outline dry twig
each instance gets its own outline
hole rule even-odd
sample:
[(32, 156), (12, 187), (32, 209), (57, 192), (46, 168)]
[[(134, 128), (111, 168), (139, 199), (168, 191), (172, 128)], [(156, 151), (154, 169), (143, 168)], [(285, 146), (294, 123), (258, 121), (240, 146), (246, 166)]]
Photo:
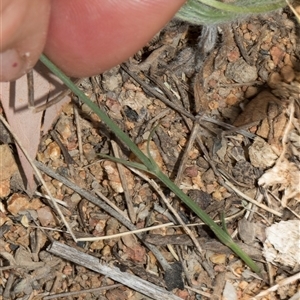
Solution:
[[(136, 230), (137, 228), (125, 217), (117, 212), (104, 202), (98, 198), (86, 191), (82, 189), (75, 184), (64, 177), (58, 174), (54, 171), (37, 161), (35, 161), (35, 165), (42, 171), (48, 175), (58, 180), (70, 188), (95, 205), (100, 207), (126, 227), (131, 230)], [(136, 234), (137, 236), (143, 243), (154, 255), (157, 259), (164, 271), (172, 270), (169, 264), (156, 247), (150, 244), (145, 242), (141, 234)]]
[(259, 294), (252, 298), (252, 300), (256, 300), (259, 298), (266, 296), (271, 292), (277, 291), (280, 287), (290, 284), (295, 281), (298, 280), (300, 280), (300, 273), (298, 273), (290, 277), (284, 279), (280, 281), (280, 282), (273, 286), (268, 289), (261, 292)]
[[(119, 172), (120, 178), (124, 192), (126, 204), (127, 204), (128, 214), (133, 224), (136, 222), (136, 213), (135, 213), (132, 201), (132, 198), (130, 194), (126, 180), (125, 172), (124, 170), (124, 166), (118, 163), (116, 163), (117, 167)], [(120, 158), (118, 146), (117, 146), (116, 142), (112, 141), (111, 142), (111, 143), (114, 155), (116, 158)]]
[(57, 242), (53, 242), (47, 250), (51, 253), (76, 264), (80, 265), (109, 277), (114, 280), (119, 282), (145, 295), (154, 299), (171, 300), (180, 300), (181, 298), (177, 297), (172, 293), (165, 290), (136, 276), (129, 273), (124, 274), (119, 268), (102, 264), (99, 259), (95, 257), (79, 251), (73, 248), (61, 243)]
[(65, 225), (73, 239), (76, 241), (76, 238), (70, 226), (66, 220), (57, 203), (54, 199), (43, 178), (42, 175), (36, 166), (33, 160), (31, 159), (26, 150), (22, 145), (16, 134), (13, 132), (10, 126), (3, 117), (4, 116), (0, 115), (0, 120), (5, 126), (13, 137), (17, 143), (35, 172), (38, 178), (42, 184), (45, 189), (46, 193), (47, 193), (51, 200), (51, 202)]

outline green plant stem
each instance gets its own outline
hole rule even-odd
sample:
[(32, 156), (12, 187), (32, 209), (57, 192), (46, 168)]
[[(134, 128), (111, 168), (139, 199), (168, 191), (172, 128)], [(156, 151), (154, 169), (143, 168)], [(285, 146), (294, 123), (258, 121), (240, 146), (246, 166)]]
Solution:
[(40, 57), (41, 62), (45, 64), (51, 71), (63, 81), (66, 86), (97, 114), (101, 119), (115, 134), (122, 142), (130, 148), (130, 149), (144, 165), (149, 172), (153, 174), (182, 200), (201, 220), (207, 224), (220, 240), (222, 242), (231, 249), (254, 271), (258, 273), (261, 272), (259, 268), (248, 255), (235, 244), (230, 236), (225, 232), (203, 211), (199, 207), (196, 203), (185, 194), (160, 170), (152, 158), (148, 158), (131, 140), (115, 123), (76, 86), (73, 82), (44, 55)]
[(230, 235), (229, 235), (223, 230), (193, 201), (176, 185), (163, 173), (159, 171), (160, 173), (156, 175), (159, 179), (187, 205), (207, 226), (211, 229), (221, 242), (231, 249), (234, 252), (256, 273), (260, 273), (260, 269), (250, 257), (236, 244), (235, 244)]
[[(265, 1), (251, 1), (254, 2), (248, 1), (236, 1), (235, 4), (230, 4), (221, 2), (214, 0), (196, 0), (199, 3), (201, 3), (212, 7), (220, 10), (229, 12), (238, 13), (262, 13), (268, 11), (274, 10), (280, 8), (284, 2), (285, 1), (272, 1), (268, 4), (265, 3)], [(191, 3), (195, 2), (195, 0), (191, 0), (190, 1)]]
[(40, 56), (40, 61), (44, 64), (57, 76), (62, 80), (65, 85), (85, 103), (90, 109), (96, 113), (99, 117), (114, 133), (123, 143), (129, 147), (132, 152), (136, 155), (147, 168), (151, 167), (151, 162), (142, 152), (131, 140), (113, 121), (109, 118), (105, 112), (104, 112), (95, 104), (73, 83), (69, 77), (68, 77), (58, 68), (43, 54)]

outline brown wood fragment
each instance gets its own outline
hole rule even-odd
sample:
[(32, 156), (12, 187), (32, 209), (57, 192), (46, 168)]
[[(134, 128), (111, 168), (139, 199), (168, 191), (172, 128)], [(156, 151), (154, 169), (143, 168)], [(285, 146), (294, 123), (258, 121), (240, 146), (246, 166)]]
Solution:
[[(188, 246), (192, 246), (193, 244), (189, 236), (185, 234), (167, 235), (163, 236), (158, 234), (149, 234), (145, 239), (145, 241), (151, 244), (158, 246), (164, 246), (168, 244), (183, 245)], [(207, 250), (220, 253), (230, 254), (234, 253), (228, 248), (221, 243), (215, 240), (211, 241), (206, 241), (202, 238), (197, 238), (203, 249), (203, 250)], [(244, 251), (249, 254), (250, 257), (256, 260), (262, 260), (262, 255), (260, 249), (253, 247), (241, 242), (236, 242), (242, 249)]]
[(61, 243), (57, 242), (53, 242), (47, 249), (49, 252), (62, 258), (72, 262), (109, 277), (114, 280), (119, 282), (145, 295), (154, 299), (171, 300), (180, 300), (181, 298), (177, 297), (172, 293), (165, 290), (134, 275), (127, 273), (122, 272), (121, 270), (115, 267), (102, 264), (99, 259), (95, 257), (79, 251), (71, 247)]

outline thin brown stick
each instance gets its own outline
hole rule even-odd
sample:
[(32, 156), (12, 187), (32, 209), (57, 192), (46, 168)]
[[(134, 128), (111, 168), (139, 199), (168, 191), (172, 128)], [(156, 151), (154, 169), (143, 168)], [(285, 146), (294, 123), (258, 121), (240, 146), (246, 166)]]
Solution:
[(78, 238), (77, 241), (96, 241), (109, 239), (110, 240), (116, 238), (122, 237), (127, 235), (145, 232), (158, 229), (161, 228), (163, 228), (174, 225), (174, 223), (170, 222), (171, 223), (167, 223), (153, 226), (139, 229), (131, 231), (124, 232), (107, 236), (95, 237), (90, 237)]
[(249, 55), (248, 54), (243, 43), (243, 40), (240, 35), (235, 26), (230, 27), (232, 28), (233, 33), (235, 42), (239, 49), (241, 54), (244, 59), (249, 65), (253, 65), (253, 61)]
[[(168, 106), (172, 108), (176, 111), (180, 113), (182, 115), (194, 121), (195, 121), (196, 117), (183, 108), (182, 105), (178, 104), (176, 97), (172, 99), (176, 99), (176, 103), (174, 103), (168, 99), (154, 88), (153, 88), (148, 85), (135, 74), (129, 70), (127, 66), (123, 64), (122, 66), (121, 64), (122, 69), (127, 73), (146, 91), (150, 93), (160, 100)], [(220, 121), (208, 116), (202, 116), (200, 120), (197, 121), (201, 122), (206, 121), (223, 127), (227, 129), (231, 129), (249, 138), (253, 139), (256, 135), (253, 134), (244, 130), (238, 128), (234, 126), (221, 121)]]
[[(37, 107), (34, 108), (34, 112), (37, 113), (45, 110), (50, 107), (59, 102), (69, 94), (71, 93), (71, 91), (70, 89), (66, 89), (60, 93), (55, 97), (46, 103)], [(83, 78), (75, 81), (75, 84), (78, 85), (85, 79)]]
[(252, 203), (269, 212), (277, 216), (281, 217), (282, 215), (282, 213), (278, 212), (255, 200), (243, 193), (232, 184), (230, 182), (225, 180), (225, 184), (230, 188), (237, 194), (246, 200)]
[[(57, 202), (59, 204), (65, 207), (69, 207), (69, 205), (64, 201), (60, 200), (56, 198), (53, 198), (53, 200)], [(35, 191), (34, 194), (40, 197), (46, 198), (46, 199), (50, 200), (52, 199), (48, 196), (41, 193), (37, 191)]]
[(61, 141), (57, 135), (55, 130), (52, 130), (50, 133), (50, 134), (53, 139), (58, 145), (62, 152), (66, 163), (68, 166), (72, 164), (75, 164), (75, 162), (71, 156), (70, 155), (68, 151)]
[(183, 221), (177, 212), (172, 206), (169, 202), (160, 188), (155, 181), (151, 179), (147, 176), (141, 172), (135, 169), (131, 168), (130, 168), (133, 172), (137, 174), (149, 183), (156, 191), (162, 199), (166, 205), (167, 207), (172, 213), (175, 217), (184, 230), (189, 236), (193, 242), (200, 255), (201, 261), (203, 268), (207, 271), (209, 275), (213, 278), (215, 277), (213, 270), (210, 268), (206, 262), (203, 257), (204, 253), (200, 244), (196, 238), (194, 234)]
[(26, 74), (27, 78), (28, 92), (28, 108), (33, 108), (35, 104), (34, 103), (34, 85), (33, 70), (31, 70)]
[(111, 201), (103, 194), (98, 190), (93, 190), (100, 198), (117, 212), (129, 221), (130, 221), (127, 214), (124, 211), (120, 210), (118, 206), (117, 206)]
[[(145, 232), (148, 231), (155, 230), (161, 228), (171, 227), (176, 228), (180, 228), (183, 226), (181, 225), (175, 225), (175, 221), (173, 222), (174, 221), (171, 222), (162, 224), (143, 228), (126, 232), (122, 232), (122, 233), (105, 236), (97, 237), (91, 237), (77, 238), (77, 241), (94, 241), (112, 239), (121, 237), (127, 235)], [(237, 213), (233, 215), (226, 218), (225, 217), (225, 221), (230, 221), (239, 217), (244, 213), (244, 210), (242, 210)], [(189, 227), (202, 226), (207, 225), (203, 222), (201, 222), (197, 223), (185, 224), (185, 226)], [(59, 231), (61, 230), (51, 228), (43, 227), (37, 227), (40, 228), (46, 229), (48, 230)], [(219, 223), (223, 222), (221, 221), (223, 220), (217, 220), (214, 222)], [(28, 227), (33, 227), (35, 228), (37, 226), (30, 226)], [(170, 218), (173, 219), (173, 217)], [(168, 218), (170, 217), (169, 215)]]
[(3, 299), (11, 299), (11, 290), (13, 286), (13, 284), (15, 280), (15, 275), (14, 273), (10, 273), (8, 279), (6, 279), (6, 283), (5, 288), (3, 292)]
[(57, 242), (53, 242), (47, 250), (51, 253), (79, 265), (83, 266), (96, 272), (100, 273), (133, 289), (145, 295), (154, 299), (171, 300), (179, 300), (182, 299), (167, 291), (162, 288), (157, 286), (129, 273), (122, 272), (119, 268), (102, 264), (99, 259), (95, 257), (79, 251), (73, 248), (61, 243)]
[(12, 130), (10, 126), (6, 121), (2, 115), (0, 115), (0, 119), (5, 126), (9, 131), (17, 143), (35, 172), (37, 176), (37, 177), (40, 181), (45, 189), (46, 193), (47, 193), (51, 200), (51, 202), (65, 225), (73, 239), (76, 241), (76, 238), (70, 226), (66, 220), (57, 203), (53, 198), (53, 197), (42, 176), (42, 175), (36, 166), (34, 162), (30, 157), (28, 153), (20, 141), (17, 136)]
[(271, 292), (277, 291), (278, 289), (279, 288), (292, 283), (293, 282), (297, 280), (300, 280), (300, 273), (298, 273), (290, 277), (284, 279), (279, 282), (275, 285), (266, 290), (265, 290), (261, 292), (257, 295), (254, 297), (250, 299), (255, 300), (256, 300), (259, 298), (266, 296)]
[(159, 113), (153, 118), (148, 122), (145, 130), (152, 130), (150, 129), (154, 126), (153, 125), (156, 121), (161, 119), (165, 116), (169, 114), (170, 114), (170, 108), (167, 108), (163, 110)]
[(276, 165), (278, 166), (285, 158), (285, 155), (287, 150), (287, 146), (288, 136), (291, 130), (293, 122), (295, 110), (294, 101), (293, 99), (289, 100), (291, 101), (288, 108), (289, 118), (287, 125), (285, 127), (282, 138), (282, 151), (279, 158), (277, 160), (275, 164)]
[[(120, 178), (124, 192), (125, 199), (127, 206), (128, 214), (130, 218), (132, 223), (135, 223), (136, 221), (136, 214), (134, 210), (132, 199), (132, 198), (129, 191), (125, 174), (125, 171), (124, 166), (118, 163), (116, 164), (118, 169)], [(112, 139), (111, 143), (114, 155), (116, 158), (120, 158), (119, 151), (117, 144)]]
[(199, 132), (199, 125), (198, 123), (194, 123), (194, 125), (191, 131), (191, 135), (190, 133), (189, 139), (184, 151), (177, 174), (176, 179), (175, 177), (174, 183), (179, 186), (181, 182), (181, 177), (182, 179), (183, 172), (186, 166), (186, 163), (188, 159), (188, 156), (193, 146)]
[(205, 292), (198, 289), (193, 288), (189, 286), (185, 285), (185, 288), (194, 292), (197, 294), (204, 296), (208, 298), (210, 298), (213, 296), (209, 293)]
[(42, 298), (44, 299), (42, 300), (47, 300), (59, 298), (63, 297), (67, 297), (74, 296), (87, 293), (93, 293), (102, 291), (106, 290), (110, 290), (122, 286), (122, 284), (110, 284), (112, 285), (103, 286), (96, 288), (86, 289), (78, 291), (61, 293), (57, 294), (50, 295)]
[(83, 162), (83, 153), (82, 136), (80, 121), (80, 118), (77, 107), (74, 104), (73, 106), (74, 113), (75, 119), (76, 129), (77, 133), (78, 145), (80, 161)]
[[(42, 171), (48, 175), (58, 180), (73, 190), (92, 203), (104, 210), (109, 214), (115, 218), (122, 224), (132, 231), (138, 229), (126, 218), (118, 213), (108, 205), (100, 199), (79, 187), (75, 184), (44, 165), (36, 160), (35, 165)], [(138, 233), (136, 235), (143, 243), (154, 255), (160, 264), (164, 271), (170, 270), (172, 268), (156, 247), (144, 241), (142, 235)]]

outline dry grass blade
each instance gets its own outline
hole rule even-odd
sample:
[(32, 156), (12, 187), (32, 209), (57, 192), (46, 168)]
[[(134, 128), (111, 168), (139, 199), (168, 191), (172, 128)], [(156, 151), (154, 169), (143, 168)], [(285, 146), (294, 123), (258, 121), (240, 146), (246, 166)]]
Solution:
[[(127, 204), (128, 214), (133, 224), (136, 222), (136, 213), (135, 213), (133, 205), (132, 200), (126, 179), (126, 177), (124, 171), (124, 166), (120, 165), (122, 164), (117, 163), (117, 167), (119, 172), (120, 178), (124, 192), (126, 204)], [(119, 149), (117, 145), (114, 141), (111, 141), (113, 151), (114, 155), (116, 158), (120, 158), (119, 151)]]
[(270, 293), (278, 290), (279, 288), (292, 283), (293, 282), (297, 280), (300, 280), (300, 273), (296, 273), (296, 274), (282, 280), (277, 284), (264, 291), (263, 291), (254, 297), (250, 299), (254, 300), (258, 300), (259, 298), (267, 296)]
[(176, 219), (182, 227), (183, 229), (189, 236), (193, 242), (200, 255), (201, 260), (201, 264), (211, 277), (211, 279), (215, 277), (213, 269), (206, 263), (206, 261), (203, 256), (204, 254), (203, 250), (199, 243), (194, 234), (189, 228), (183, 221), (177, 212), (169, 202), (165, 196), (161, 189), (153, 179), (151, 179), (147, 176), (141, 172), (132, 168), (130, 168), (132, 171), (141, 177), (146, 181), (154, 188), (161, 198), (167, 207), (170, 212), (174, 215)]
[(121, 284), (112, 284), (110, 285), (104, 286), (97, 288), (86, 289), (78, 291), (72, 292), (67, 292), (63, 293), (55, 294), (48, 296), (43, 297), (43, 300), (57, 299), (58, 298), (64, 297), (77, 296), (83, 294), (104, 291), (116, 288), (122, 286)]
[(174, 223), (170, 222), (172, 223), (167, 223), (159, 225), (143, 228), (126, 232), (123, 232), (118, 234), (110, 235), (99, 237), (80, 238), (77, 239), (77, 241), (93, 241), (104, 240), (109, 239), (109, 240), (120, 237), (128, 235), (133, 234), (151, 231), (151, 230), (155, 230), (161, 228), (163, 228), (174, 225)]
[[(72, 189), (89, 201), (97, 206), (101, 208), (116, 219), (122, 224), (132, 231), (138, 229), (125, 217), (113, 209), (107, 204), (98, 198), (86, 191), (79, 187), (75, 184), (64, 177), (58, 174), (54, 171), (39, 162), (35, 161), (36, 166), (42, 171), (48, 175), (60, 181), (65, 185)], [(171, 269), (170, 265), (160, 252), (156, 247), (150, 244), (143, 241), (143, 236), (138, 233), (137, 236), (144, 244), (151, 251), (152, 251), (154, 255), (157, 259), (164, 270), (165, 271)]]
[(246, 200), (271, 213), (280, 217), (282, 216), (282, 213), (278, 212), (255, 200), (245, 194), (238, 189), (232, 184), (229, 181), (225, 180), (225, 184), (233, 190), (240, 196)]
[(187, 162), (189, 153), (194, 144), (195, 140), (196, 139), (200, 129), (200, 124), (195, 122), (190, 135), (189, 140), (185, 148), (179, 168), (176, 176), (175, 183), (175, 184), (180, 185), (181, 181), (181, 178)]

